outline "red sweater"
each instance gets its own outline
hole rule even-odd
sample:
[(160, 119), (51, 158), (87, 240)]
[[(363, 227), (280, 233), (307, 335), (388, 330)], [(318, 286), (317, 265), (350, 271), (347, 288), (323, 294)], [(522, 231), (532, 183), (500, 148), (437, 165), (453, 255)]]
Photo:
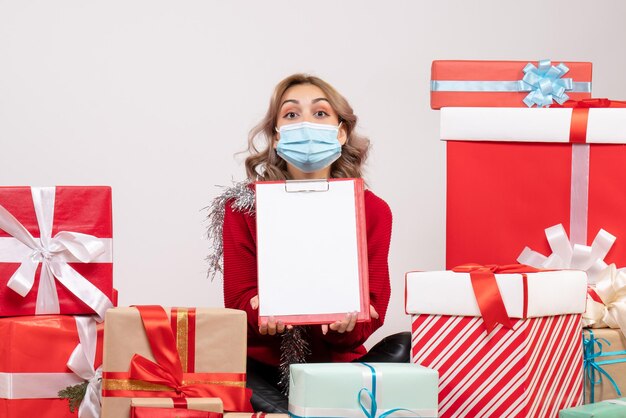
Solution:
[[(348, 332), (341, 334), (330, 330), (324, 336), (319, 325), (309, 327), (308, 338), (312, 353), (307, 361), (314, 362), (345, 362), (353, 360), (366, 352), (363, 344), (371, 334), (383, 324), (390, 296), (390, 283), (388, 267), (388, 256), (392, 226), (392, 214), (387, 203), (367, 189), (364, 196), (368, 253), (370, 303), (374, 306), (380, 317), (369, 322), (358, 323), (352, 332)], [(280, 336), (260, 335), (258, 328), (258, 311), (251, 308), (250, 299), (258, 294), (257, 284), (256, 237), (256, 216), (233, 210), (230, 202), (226, 204), (223, 228), (224, 284), (224, 299), (226, 307), (247, 311), (248, 325), (248, 356), (263, 363), (278, 366), (280, 358)]]

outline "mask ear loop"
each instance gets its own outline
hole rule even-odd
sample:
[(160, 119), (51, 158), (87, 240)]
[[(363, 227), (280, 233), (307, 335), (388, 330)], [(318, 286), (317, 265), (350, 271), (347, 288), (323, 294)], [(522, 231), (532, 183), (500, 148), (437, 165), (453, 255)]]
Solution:
[[(343, 150), (343, 146), (347, 143), (348, 139), (347, 134), (348, 136), (347, 131), (346, 129), (346, 142), (340, 146)], [(343, 120), (340, 120), (339, 125), (338, 123), (337, 129), (339, 130), (343, 122)]]

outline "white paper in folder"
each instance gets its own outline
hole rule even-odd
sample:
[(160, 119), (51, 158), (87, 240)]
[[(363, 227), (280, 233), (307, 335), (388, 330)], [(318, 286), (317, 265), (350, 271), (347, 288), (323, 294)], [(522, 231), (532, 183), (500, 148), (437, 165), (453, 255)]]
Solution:
[(341, 319), (349, 312), (359, 312), (357, 321), (369, 320), (369, 303), (365, 222), (363, 202), (363, 183), (361, 179), (334, 179), (326, 180), (274, 182), (256, 182), (257, 247), (259, 305), (259, 319), (264, 323), (272, 315), (288, 324), (325, 323)]

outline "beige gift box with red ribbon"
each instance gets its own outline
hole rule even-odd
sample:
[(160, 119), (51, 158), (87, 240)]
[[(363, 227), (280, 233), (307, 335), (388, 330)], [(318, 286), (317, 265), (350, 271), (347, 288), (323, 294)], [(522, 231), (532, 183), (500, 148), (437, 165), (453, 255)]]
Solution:
[(221, 397), (225, 410), (240, 411), (249, 409), (249, 391), (245, 388), (247, 323), (245, 312), (231, 309), (209, 308), (163, 308), (156, 306), (140, 307), (113, 308), (106, 313), (103, 370), (103, 418), (121, 418), (129, 416), (131, 399), (140, 397), (149, 398), (192, 398)]

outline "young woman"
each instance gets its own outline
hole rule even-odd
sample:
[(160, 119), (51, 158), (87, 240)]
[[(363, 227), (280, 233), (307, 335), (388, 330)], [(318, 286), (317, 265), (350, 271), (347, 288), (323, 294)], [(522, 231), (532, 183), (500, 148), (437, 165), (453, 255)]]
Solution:
[[(221, 233), (222, 242), (214, 241), (219, 251), (208, 259), (220, 271), (219, 253), (223, 253), (224, 297), (225, 307), (246, 310), (248, 319), (248, 386), (253, 389), (253, 407), (264, 412), (286, 412), (288, 399), (284, 396), (289, 364), (295, 362), (342, 362), (358, 360), (377, 361), (408, 361), (410, 341), (408, 333), (389, 337), (367, 353), (362, 344), (383, 324), (390, 296), (390, 281), (387, 261), (392, 227), (392, 215), (388, 205), (371, 191), (364, 191), (368, 255), (371, 322), (357, 323), (355, 313), (346, 313), (344, 319), (327, 325), (290, 327), (271, 318), (267, 325), (258, 325), (256, 238), (253, 180), (362, 178), (362, 167), (368, 154), (369, 140), (355, 132), (357, 118), (347, 100), (330, 85), (319, 78), (303, 74), (294, 74), (277, 84), (264, 119), (250, 132), (248, 146), (250, 154), (245, 161), (248, 182), (234, 187), (215, 200), (210, 217), (213, 222), (209, 232), (214, 238)], [(333, 242), (329, 236), (329, 248)]]

